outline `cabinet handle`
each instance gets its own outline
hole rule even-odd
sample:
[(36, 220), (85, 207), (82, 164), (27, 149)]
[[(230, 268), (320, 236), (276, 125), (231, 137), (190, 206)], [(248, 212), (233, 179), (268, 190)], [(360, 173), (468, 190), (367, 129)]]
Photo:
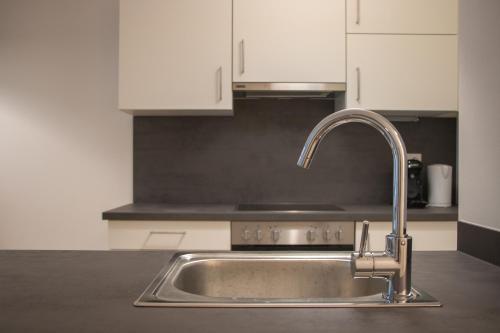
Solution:
[(356, 67), (356, 80), (357, 84), (356, 101), (359, 102), (360, 102), (361, 93), (360, 78), (360, 68), (358, 67)]
[[(178, 249), (179, 247), (186, 235), (186, 232), (166, 231), (150, 231), (144, 242), (141, 247), (141, 249)], [(174, 245), (170, 247), (163, 247), (151, 246), (150, 247), (149, 242), (151, 238), (160, 235), (167, 235), (178, 236), (177, 244)]]
[(240, 74), (244, 74), (245, 72), (245, 43), (243, 38), (240, 43)]
[(356, 22), (355, 20), (356, 25), (359, 25), (360, 23), (360, 0), (357, 0), (356, 5)]
[(217, 70), (217, 102), (221, 102), (223, 97), (222, 96), (222, 66), (220, 66)]

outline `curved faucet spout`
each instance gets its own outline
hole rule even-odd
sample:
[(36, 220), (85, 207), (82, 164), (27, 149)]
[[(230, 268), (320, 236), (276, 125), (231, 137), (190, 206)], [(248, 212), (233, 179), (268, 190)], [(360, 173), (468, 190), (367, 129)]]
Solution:
[(298, 160), (297, 165), (304, 168), (309, 168), (319, 145), (323, 138), (333, 129), (341, 125), (354, 122), (367, 124), (376, 129), (383, 135), (391, 147), (393, 159), (393, 221), (392, 232), (395, 237), (404, 237), (406, 233), (407, 178), (407, 161), (405, 144), (400, 134), (394, 126), (386, 118), (379, 114), (368, 110), (351, 108), (336, 112), (326, 117), (317, 124), (309, 135)]
[[(367, 124), (379, 131), (385, 138), (391, 147), (393, 160), (393, 210), (392, 233), (386, 236), (386, 252), (365, 254), (365, 249), (361, 247), (359, 255), (353, 254), (351, 264), (352, 270), (355, 277), (386, 277), (389, 281), (386, 296), (389, 301), (405, 302), (412, 297), (411, 286), (411, 263), (412, 239), (406, 234), (407, 176), (407, 158), (405, 145), (400, 134), (390, 121), (381, 115), (371, 111), (362, 109), (346, 109), (332, 114), (320, 121), (314, 128), (307, 139), (297, 163), (300, 167), (309, 168), (320, 143), (325, 136), (332, 130), (341, 125), (354, 122)], [(368, 224), (365, 228), (365, 238), (367, 238)]]

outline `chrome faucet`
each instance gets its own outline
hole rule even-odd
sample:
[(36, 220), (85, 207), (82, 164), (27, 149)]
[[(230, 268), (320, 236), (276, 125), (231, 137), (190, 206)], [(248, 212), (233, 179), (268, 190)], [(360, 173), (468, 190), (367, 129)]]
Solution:
[(388, 287), (384, 297), (390, 302), (405, 302), (412, 299), (411, 274), (412, 238), (406, 234), (407, 174), (407, 160), (406, 149), (402, 137), (395, 127), (385, 117), (372, 111), (361, 109), (347, 109), (333, 113), (326, 117), (317, 124), (309, 135), (296, 165), (305, 168), (309, 168), (315, 153), (322, 139), (332, 130), (338, 126), (353, 122), (367, 124), (378, 130), (385, 138), (391, 147), (393, 159), (393, 209), (392, 232), (386, 236), (386, 247), (384, 252), (366, 252), (366, 245), (368, 237), (368, 222), (363, 222), (363, 229), (359, 253), (354, 252), (351, 257), (351, 269), (354, 277), (382, 277), (388, 279)]

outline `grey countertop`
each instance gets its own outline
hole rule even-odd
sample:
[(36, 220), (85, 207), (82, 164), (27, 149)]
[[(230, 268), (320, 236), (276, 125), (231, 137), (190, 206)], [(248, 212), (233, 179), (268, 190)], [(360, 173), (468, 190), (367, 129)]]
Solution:
[[(290, 211), (238, 211), (235, 205), (197, 204), (137, 204), (130, 204), (107, 211), (103, 213), (103, 220), (178, 220), (207, 220), (246, 221), (298, 221), (302, 220), (315, 221), (357, 221), (367, 219), (374, 222), (379, 221), (390, 221), (392, 217), (392, 207), (388, 205), (351, 205), (339, 206), (344, 210), (334, 211), (302, 211), (298, 212)], [(458, 215), (458, 207), (438, 208), (408, 209), (408, 221), (457, 221)]]
[(414, 257), (414, 283), (440, 300), (445, 305), (440, 308), (359, 309), (299, 308), (286, 309), (204, 308), (135, 308), (132, 304), (174, 252), (104, 251), (100, 252), (84, 251), (0, 251), (0, 332), (142, 332), (174, 332), (178, 333), (215, 332), (252, 332), (385, 332), (497, 332), (500, 324), (500, 268), (458, 252), (415, 252)]

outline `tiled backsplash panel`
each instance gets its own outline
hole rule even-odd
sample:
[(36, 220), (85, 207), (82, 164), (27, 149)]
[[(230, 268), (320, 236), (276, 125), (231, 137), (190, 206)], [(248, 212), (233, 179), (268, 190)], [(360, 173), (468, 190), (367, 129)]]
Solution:
[[(135, 117), (134, 122), (134, 202), (202, 203), (227, 203), (271, 201), (332, 202), (339, 204), (382, 204), (391, 202), (392, 172), (392, 159), (390, 149), (384, 138), (372, 128), (361, 124), (351, 124), (340, 127), (325, 139), (310, 170), (304, 170), (296, 166), (297, 159), (308, 134), (317, 122), (333, 111), (333, 102), (324, 100), (235, 100), (235, 117)], [(456, 173), (456, 119), (425, 118), (417, 122), (397, 122), (396, 125), (405, 140), (408, 152), (422, 153), (424, 164), (441, 163), (452, 164)]]

